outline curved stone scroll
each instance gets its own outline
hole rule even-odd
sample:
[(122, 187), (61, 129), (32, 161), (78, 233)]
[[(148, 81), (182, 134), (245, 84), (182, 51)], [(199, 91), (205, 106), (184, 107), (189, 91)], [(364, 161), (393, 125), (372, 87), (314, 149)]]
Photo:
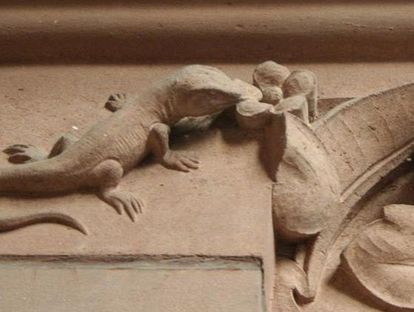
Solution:
[(346, 227), (348, 221), (345, 216), (355, 204), (359, 200), (388, 174), (406, 160), (414, 151), (414, 84), (409, 84), (363, 98), (349, 101), (338, 106), (312, 125), (316, 135), (323, 144), (338, 174), (341, 196), (337, 211), (328, 222), (328, 226), (318, 237), (314, 244), (307, 271), (311, 290), (316, 291), (324, 268), (323, 266), (329, 249), (342, 229)]
[(295, 295), (300, 295), (309, 294), (309, 289), (306, 274), (300, 266), (299, 264), (291, 260), (283, 258), (278, 258), (276, 262), (276, 283), (274, 291), (274, 296), (276, 304), (274, 307), (274, 311), (293, 312), (300, 312), (301, 310), (295, 299)]
[(406, 205), (391, 205), (384, 208), (384, 217), (370, 224), (347, 248), (343, 255), (343, 267), (351, 276), (353, 281), (362, 290), (364, 294), (373, 298), (378, 304), (385, 305), (394, 309), (414, 311), (414, 206)]

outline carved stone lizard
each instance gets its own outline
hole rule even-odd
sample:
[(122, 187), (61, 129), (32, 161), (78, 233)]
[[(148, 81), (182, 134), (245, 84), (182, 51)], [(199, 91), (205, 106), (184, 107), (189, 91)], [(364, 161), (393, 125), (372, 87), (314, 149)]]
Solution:
[[(118, 186), (122, 177), (141, 162), (148, 153), (153, 153), (158, 161), (165, 167), (186, 172), (192, 169), (197, 169), (200, 162), (195, 158), (169, 149), (169, 128), (183, 118), (209, 115), (223, 110), (249, 97), (249, 90), (238, 81), (230, 78), (221, 71), (213, 67), (198, 65), (190, 65), (166, 78), (124, 104), (121, 109), (97, 124), (78, 140), (71, 138), (63, 138), (57, 143), (48, 157), (38, 157), (38, 161), (24, 163), (16, 166), (0, 167), (0, 192), (20, 194), (44, 194), (74, 191), (84, 188), (93, 188), (99, 197), (114, 208), (120, 214), (125, 212), (133, 222), (138, 213), (142, 213), (143, 203), (131, 193), (120, 190)], [(4, 151), (9, 154), (9, 159), (32, 160), (27, 154), (29, 146), (15, 144)], [(52, 219), (57, 223), (69, 224), (67, 216), (62, 216), (64, 222), (56, 222), (56, 213)], [(34, 217), (39, 223), (39, 217)], [(80, 225), (74, 225), (75, 229)]]

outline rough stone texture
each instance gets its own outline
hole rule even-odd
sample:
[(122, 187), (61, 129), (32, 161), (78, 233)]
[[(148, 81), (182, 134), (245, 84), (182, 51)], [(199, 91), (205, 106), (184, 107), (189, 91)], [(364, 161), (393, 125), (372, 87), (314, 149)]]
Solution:
[(204, 264), (185, 263), (181, 260), (175, 263), (149, 262), (141, 261), (129, 263), (95, 264), (41, 263), (37, 262), (0, 264), (1, 295), (2, 309), (8, 309), (18, 312), (32, 312), (55, 311), (63, 312), (84, 311), (99, 311), (103, 312), (118, 311), (130, 312), (134, 311), (143, 312), (151, 311), (158, 312), (190, 312), (200, 309), (207, 312), (248, 312), (257, 311), (264, 312), (264, 303), (260, 294), (262, 283), (262, 274), (260, 268), (253, 263), (234, 262), (229, 264), (219, 260)]

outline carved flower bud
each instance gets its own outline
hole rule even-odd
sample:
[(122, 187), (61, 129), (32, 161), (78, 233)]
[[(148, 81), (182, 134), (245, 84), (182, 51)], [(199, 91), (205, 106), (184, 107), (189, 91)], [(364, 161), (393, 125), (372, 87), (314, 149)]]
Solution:
[(277, 105), (283, 98), (283, 92), (281, 88), (277, 86), (269, 86), (262, 89), (263, 97), (262, 101), (273, 105)]
[(284, 96), (288, 97), (296, 95), (301, 94), (307, 95), (314, 91), (317, 85), (316, 75), (312, 72), (307, 70), (299, 70), (297, 71), (293, 71), (284, 83), (282, 88)]
[(263, 91), (264, 88), (271, 86), (275, 86), (282, 87), (285, 80), (290, 74), (290, 72), (288, 68), (277, 63), (272, 61), (266, 61), (266, 62), (259, 64), (254, 71), (253, 76), (253, 83), (257, 86)]

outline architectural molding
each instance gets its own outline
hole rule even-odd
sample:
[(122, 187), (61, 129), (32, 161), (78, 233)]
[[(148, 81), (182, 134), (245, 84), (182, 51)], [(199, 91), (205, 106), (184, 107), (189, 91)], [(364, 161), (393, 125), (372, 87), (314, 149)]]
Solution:
[(110, 1), (65, 1), (58, 4), (45, 0), (39, 5), (24, 1), (17, 4), (10, 1), (0, 1), (0, 60), (4, 63), (91, 63), (186, 62), (212, 60), (231, 62), (244, 62), (271, 59), (288, 62), (320, 61), (324, 62), (375, 61), (411, 61), (414, 57), (414, 52), (411, 43), (414, 33), (414, 7), (407, 1), (384, 1), (380, 3), (372, 1), (312, 1), (288, 3), (284, 1), (210, 1), (206, 2), (174, 1), (137, 2), (125, 1), (114, 3)]

